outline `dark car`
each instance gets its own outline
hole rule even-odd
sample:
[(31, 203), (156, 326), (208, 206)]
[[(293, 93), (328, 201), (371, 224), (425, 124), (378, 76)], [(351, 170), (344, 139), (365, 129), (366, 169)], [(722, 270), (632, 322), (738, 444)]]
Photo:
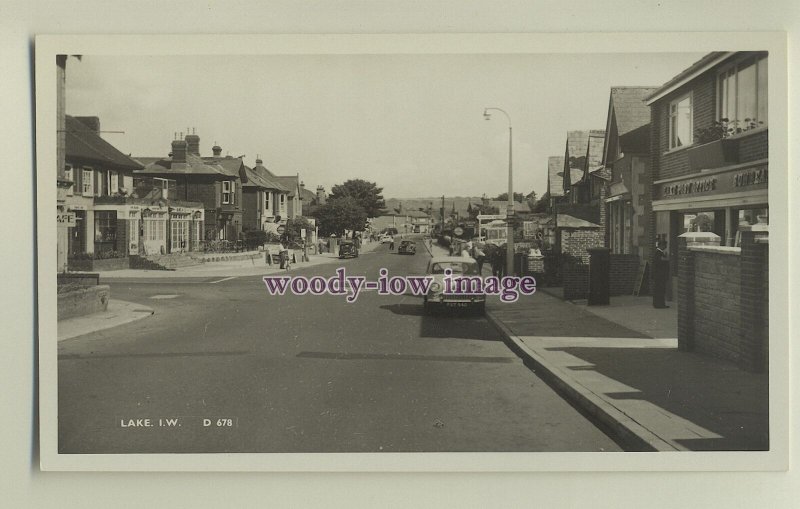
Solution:
[(408, 240), (403, 240), (399, 245), (398, 250), (398, 254), (410, 254), (414, 255), (416, 252), (416, 242)]
[(358, 249), (356, 245), (353, 241), (346, 240), (341, 242), (339, 246), (338, 257), (341, 259), (349, 257), (358, 257)]

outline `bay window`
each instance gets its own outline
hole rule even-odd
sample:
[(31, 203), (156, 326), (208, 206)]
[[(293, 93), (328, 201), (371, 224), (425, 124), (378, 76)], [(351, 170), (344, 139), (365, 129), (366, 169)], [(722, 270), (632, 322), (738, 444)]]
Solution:
[(84, 196), (92, 196), (94, 192), (94, 188), (93, 184), (94, 178), (92, 170), (84, 168), (82, 171), (82, 177), (81, 181), (82, 183), (81, 194)]

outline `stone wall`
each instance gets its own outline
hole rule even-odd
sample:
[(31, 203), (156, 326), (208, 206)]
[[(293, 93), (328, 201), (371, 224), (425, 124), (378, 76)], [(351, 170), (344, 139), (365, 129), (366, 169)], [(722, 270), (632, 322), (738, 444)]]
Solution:
[(58, 320), (86, 315), (107, 310), (108, 302), (110, 295), (110, 289), (108, 285), (100, 285), (72, 291), (58, 295), (57, 316)]

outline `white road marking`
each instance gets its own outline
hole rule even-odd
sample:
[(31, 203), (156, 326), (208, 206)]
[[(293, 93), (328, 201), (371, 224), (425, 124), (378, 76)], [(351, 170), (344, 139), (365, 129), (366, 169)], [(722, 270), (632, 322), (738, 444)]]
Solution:
[(157, 295), (154, 295), (148, 298), (153, 299), (170, 299), (178, 297), (178, 295), (176, 294), (161, 294)]
[(209, 284), (214, 284), (229, 280), (234, 279), (237, 277), (235, 276), (230, 276), (232, 277), (228, 277), (218, 280), (209, 282)]

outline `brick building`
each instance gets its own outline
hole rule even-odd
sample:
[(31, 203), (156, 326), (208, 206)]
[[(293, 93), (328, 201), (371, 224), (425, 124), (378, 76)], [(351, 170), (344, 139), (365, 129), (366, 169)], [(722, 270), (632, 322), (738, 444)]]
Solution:
[(767, 191), (768, 171), (767, 54), (756, 52), (715, 52), (707, 55), (669, 81), (648, 97), (647, 102), (651, 109), (652, 216), (650, 221), (651, 245), (658, 239), (666, 239), (670, 245), (672, 283), (670, 288), (674, 297), (676, 287), (678, 236), (688, 231), (711, 231), (718, 235), (725, 246), (738, 246), (740, 225), (749, 225), (768, 220)]
[(746, 368), (758, 371), (766, 369), (766, 353), (768, 346), (768, 146), (767, 74), (768, 55), (764, 52), (716, 52), (708, 54), (655, 91), (646, 99), (651, 109), (651, 157), (652, 189), (651, 244), (660, 238), (669, 241), (673, 300), (677, 299), (679, 347), (685, 350), (696, 350), (736, 362)]
[[(141, 196), (160, 186), (166, 189), (170, 199), (199, 203), (203, 214), (204, 226), (197, 240), (211, 241), (218, 240), (237, 241), (242, 230), (242, 184), (246, 176), (242, 159), (229, 156), (221, 156), (221, 148), (215, 144), (212, 157), (201, 157), (199, 153), (200, 137), (193, 134), (171, 142), (172, 151), (168, 157), (136, 157), (145, 167), (134, 173), (137, 194)], [(148, 252), (164, 242), (162, 238), (146, 241), (146, 248)], [(152, 219), (157, 227), (168, 218), (161, 210)]]
[(278, 222), (283, 222), (287, 214), (287, 198), (289, 191), (286, 187), (271, 176), (264, 166), (262, 159), (256, 159), (256, 165), (253, 169), (245, 166), (246, 179), (243, 183), (243, 230), (263, 230), (277, 233)]
[(101, 252), (129, 254), (129, 236), (138, 241), (138, 223), (134, 224), (138, 215), (131, 218), (129, 209), (122, 203), (129, 197), (133, 187), (133, 172), (143, 166), (119, 151), (100, 136), (100, 120), (96, 117), (76, 117), (65, 115), (64, 133), (65, 139), (65, 155), (64, 178), (73, 183), (66, 190), (64, 203), (67, 211), (74, 216), (74, 226), (69, 227), (67, 248), (68, 258), (76, 258)]

